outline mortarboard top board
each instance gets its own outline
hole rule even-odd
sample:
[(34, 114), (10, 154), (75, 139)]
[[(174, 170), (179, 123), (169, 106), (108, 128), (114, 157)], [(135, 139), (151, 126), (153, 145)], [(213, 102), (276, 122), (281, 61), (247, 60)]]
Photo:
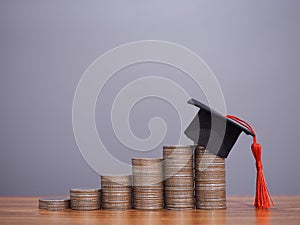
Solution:
[[(237, 140), (242, 131), (248, 135), (255, 136), (255, 134), (251, 131), (245, 127), (231, 119), (225, 117), (219, 113), (202, 103), (194, 99), (189, 99), (188, 103), (200, 108), (197, 114), (189, 125), (184, 132), (188, 138), (189, 138), (195, 142), (193, 143), (204, 147), (212, 153), (219, 156), (226, 159), (230, 151)], [(212, 119), (213, 121), (213, 128), (212, 125)]]

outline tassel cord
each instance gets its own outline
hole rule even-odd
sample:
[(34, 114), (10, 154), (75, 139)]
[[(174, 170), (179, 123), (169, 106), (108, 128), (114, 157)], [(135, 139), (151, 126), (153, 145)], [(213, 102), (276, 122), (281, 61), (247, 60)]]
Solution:
[(252, 126), (250, 124), (243, 120), (237, 117), (231, 115), (227, 115), (226, 118), (228, 118), (240, 124), (245, 127), (249, 130), (254, 134), (253, 139), (253, 143), (251, 146), (252, 152), (254, 157), (256, 161), (257, 176), (256, 181), (256, 194), (255, 198), (254, 205), (257, 208), (262, 208), (266, 209), (270, 208), (270, 201), (274, 206), (274, 203), (268, 190), (266, 182), (264, 176), (262, 162), (262, 149), (261, 145), (257, 143), (256, 135), (254, 130)]

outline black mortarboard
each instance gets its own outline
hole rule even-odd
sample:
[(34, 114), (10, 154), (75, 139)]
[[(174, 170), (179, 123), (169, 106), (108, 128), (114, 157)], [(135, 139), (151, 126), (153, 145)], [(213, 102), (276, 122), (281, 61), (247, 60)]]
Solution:
[(256, 195), (254, 203), (255, 207), (260, 208), (270, 208), (270, 201), (273, 205), (273, 201), (267, 188), (262, 168), (262, 156), (261, 158), (262, 149), (261, 145), (257, 143), (256, 136), (253, 127), (245, 121), (235, 116), (230, 115), (224, 116), (197, 100), (192, 99), (187, 102), (200, 108), (197, 114), (185, 131), (186, 136), (195, 142), (194, 144), (202, 146), (212, 153), (221, 157), (226, 158), (236, 141), (242, 131), (253, 137), (253, 143), (251, 147), (253, 155), (256, 161), (257, 174), (256, 189)]
[(200, 108), (197, 114), (192, 121), (185, 131), (187, 137), (194, 141), (194, 144), (200, 145), (207, 148), (210, 152), (223, 158), (226, 158), (236, 141), (242, 131), (249, 135), (255, 136), (256, 135), (245, 127), (234, 121), (230, 119), (225, 117), (214, 110), (210, 108), (204, 104), (194, 99), (192, 99), (187, 102)]

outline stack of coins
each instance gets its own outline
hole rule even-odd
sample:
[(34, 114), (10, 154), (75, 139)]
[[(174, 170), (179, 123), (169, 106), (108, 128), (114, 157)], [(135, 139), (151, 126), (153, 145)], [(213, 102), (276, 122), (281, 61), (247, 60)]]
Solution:
[(76, 189), (71, 189), (70, 192), (70, 203), (71, 209), (78, 210), (95, 210), (100, 208), (101, 204), (101, 190), (99, 189), (85, 189), (80, 188)]
[(52, 211), (57, 211), (64, 210), (70, 208), (70, 199), (62, 198), (41, 198), (43, 199), (39, 199), (39, 209), (44, 209)]
[(133, 186), (134, 184), (133, 190), (134, 198), (133, 196), (134, 201), (133, 201), (135, 209), (148, 210), (155, 210), (162, 209), (164, 205), (163, 190), (163, 172), (162, 159), (153, 159), (149, 158), (145, 159), (140, 158), (132, 159), (133, 177)]
[(131, 179), (132, 179), (130, 175), (126, 176), (101, 176), (102, 196), (102, 209), (113, 210), (124, 210), (131, 209), (132, 207), (132, 190)]
[(164, 170), (165, 182), (164, 186), (165, 196), (165, 208), (172, 210), (184, 210), (193, 209), (195, 204), (194, 189), (194, 181), (193, 158), (193, 146), (163, 146)]
[(225, 160), (218, 156), (214, 155), (210, 153), (201, 146), (197, 146), (195, 153), (195, 172), (196, 176), (195, 181), (196, 203), (196, 209), (226, 209), (226, 195), (225, 172)]

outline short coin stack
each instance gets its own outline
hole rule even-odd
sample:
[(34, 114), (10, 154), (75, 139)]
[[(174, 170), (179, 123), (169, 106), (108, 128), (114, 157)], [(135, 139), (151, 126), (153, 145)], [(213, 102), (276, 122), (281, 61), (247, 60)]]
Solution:
[(164, 170), (165, 182), (164, 186), (165, 194), (165, 208), (172, 210), (186, 210), (193, 209), (195, 204), (194, 189), (194, 181), (193, 158), (193, 146), (163, 146)]
[(132, 161), (133, 176), (134, 204), (134, 209), (149, 210), (155, 210), (162, 209), (164, 205), (163, 190), (163, 172), (162, 159), (144, 158), (133, 158)]
[(113, 210), (124, 210), (131, 209), (132, 207), (132, 181), (131, 183), (132, 176), (128, 175), (124, 176), (101, 176), (102, 198), (102, 209)]
[(44, 209), (52, 211), (58, 211), (68, 209), (70, 206), (70, 199), (60, 198), (43, 198), (39, 199), (39, 209)]
[(70, 192), (70, 203), (71, 209), (78, 210), (95, 210), (100, 208), (101, 204), (101, 189), (83, 189), (79, 188), (77, 189), (71, 189)]
[(218, 156), (214, 155), (210, 153), (201, 146), (197, 146), (195, 153), (195, 175), (196, 173), (195, 181), (196, 203), (196, 208), (201, 209), (226, 209), (226, 195), (225, 172), (225, 160)]

